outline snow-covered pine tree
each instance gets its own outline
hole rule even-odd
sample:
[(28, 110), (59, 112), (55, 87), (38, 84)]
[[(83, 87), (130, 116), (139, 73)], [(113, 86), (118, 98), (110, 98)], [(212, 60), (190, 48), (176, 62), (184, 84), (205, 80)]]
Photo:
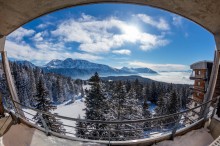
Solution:
[(0, 91), (2, 95), (3, 99), (3, 102), (5, 106), (9, 109), (12, 109), (13, 107), (12, 100), (11, 102), (10, 96), (11, 96), (9, 92), (8, 85), (6, 80), (5, 73), (3, 73), (1, 77), (0, 75)]
[[(144, 106), (143, 104), (143, 114), (142, 114), (145, 119), (151, 118), (152, 116), (151, 112), (148, 107), (148, 106), (147, 102)], [(151, 127), (152, 123), (151, 125), (151, 121), (146, 121), (148, 122), (144, 122), (144, 130), (147, 131), (145, 130), (150, 130), (149, 127)]]
[(174, 89), (171, 93), (168, 106), (168, 113), (171, 114), (179, 112), (180, 108), (180, 101), (175, 90)]
[(157, 116), (161, 116), (167, 114), (167, 109), (166, 104), (164, 98), (164, 96), (160, 95), (162, 96), (159, 96), (157, 103), (157, 107), (155, 108), (156, 114)]
[(33, 101), (34, 99), (33, 98), (36, 93), (36, 88), (35, 79), (34, 75), (33, 68), (29, 68), (27, 71), (28, 77), (28, 84), (26, 88), (28, 89), (28, 96), (30, 103), (29, 103), (32, 107), (33, 105)]
[[(143, 110), (142, 105), (139, 104), (139, 98), (138, 100), (137, 95), (134, 86), (132, 86), (130, 90), (125, 97), (125, 102), (123, 106), (124, 106), (125, 114), (123, 118), (124, 121), (124, 119), (128, 120), (132, 120), (143, 119)], [(143, 133), (144, 131), (142, 129), (144, 125), (144, 123), (139, 123), (137, 124), (125, 124), (125, 129), (132, 129), (135, 131), (128, 131), (124, 132), (124, 135), (126, 139), (129, 139), (129, 137), (143, 138)], [(134, 130), (137, 129), (141, 129), (137, 131)]]
[(128, 92), (129, 92), (131, 88), (131, 83), (128, 79), (125, 83), (127, 93)]
[[(102, 87), (103, 88), (104, 88), (101, 82), (101, 80), (97, 72), (89, 79), (89, 80), (91, 87), (91, 88), (87, 97), (85, 97), (85, 106), (86, 104), (85, 113), (85, 117), (86, 119), (95, 120), (106, 120), (106, 116), (105, 116), (108, 111), (107, 111), (108, 106), (106, 102), (106, 98), (104, 95)], [(101, 130), (107, 129), (106, 125), (104, 124), (86, 124), (87, 128), (91, 129), (95, 129), (90, 131), (89, 130), (88, 137), (91, 139), (93, 139), (93, 137), (100, 137), (100, 138), (104, 136), (105, 138), (107, 135), (108, 134), (104, 131), (98, 131), (98, 129)]]
[(63, 82), (61, 76), (58, 75), (57, 77), (56, 86), (56, 90), (57, 96), (56, 94), (57, 98), (57, 102), (60, 103), (64, 102), (65, 99), (64, 98)]
[[(88, 132), (87, 128), (86, 124), (87, 125), (85, 122), (77, 121), (76, 124), (77, 129), (76, 127), (76, 132), (75, 136), (77, 137), (84, 138), (89, 138), (87, 136)], [(80, 115), (79, 114), (78, 119), (81, 119)]]
[[(173, 90), (170, 94), (170, 96), (168, 104), (168, 114), (173, 114), (179, 112), (180, 108), (180, 101), (175, 90)], [(178, 116), (178, 115), (174, 116), (171, 116), (173, 117), (167, 118), (168, 123), (169, 122), (175, 122), (170, 124), (172, 126), (179, 117)]]
[[(167, 101), (170, 95), (171, 94), (167, 93), (164, 95), (160, 95), (157, 102), (157, 107), (155, 109), (156, 115), (155, 115), (156, 117), (161, 116), (167, 115), (168, 113)], [(156, 126), (160, 125), (162, 128), (163, 126), (161, 125), (166, 123), (167, 123), (167, 119), (161, 119), (160, 121), (156, 121), (154, 122), (153, 120), (153, 126), (157, 125)]]
[(150, 95), (149, 99), (151, 102), (156, 104), (158, 99), (158, 93), (157, 88), (155, 82), (152, 82), (150, 91)]
[[(114, 89), (109, 91), (113, 93), (110, 93), (111, 97), (109, 99), (110, 111), (108, 115), (108, 120), (126, 120), (143, 119), (142, 112), (142, 107), (139, 103), (135, 90), (134, 85), (130, 87), (130, 89), (127, 93), (126, 86), (126, 81), (123, 85), (123, 82), (119, 81), (112, 84), (114, 87), (111, 88)], [(111, 137), (116, 140), (128, 140), (135, 137), (139, 138), (143, 136), (143, 132), (142, 127), (143, 129), (143, 123), (139, 123), (141, 124), (113, 124), (111, 125), (111, 129), (117, 130), (119, 131), (112, 131), (111, 133)], [(131, 129), (131, 131), (124, 131), (124, 129)], [(134, 130), (136, 129), (142, 129), (140, 130)]]
[(136, 98), (140, 101), (144, 100), (143, 99), (143, 85), (140, 83), (138, 79), (137, 78), (134, 82), (134, 83), (133, 87), (136, 93)]
[[(44, 82), (43, 76), (40, 76), (39, 79), (39, 81), (37, 85), (37, 93), (34, 97), (34, 104), (36, 109), (46, 112), (51, 113), (51, 109), (52, 110), (56, 109), (56, 106), (53, 106), (51, 101), (48, 95), (50, 95), (49, 94)], [(63, 126), (62, 126), (60, 121), (58, 120), (53, 116), (48, 115), (44, 114), (37, 113), (37, 114), (32, 118), (36, 120), (36, 124), (41, 125), (39, 126), (43, 127), (43, 123), (41, 119), (41, 115), (44, 120), (48, 128), (52, 131), (59, 133), (63, 133), (64, 131), (64, 130)]]

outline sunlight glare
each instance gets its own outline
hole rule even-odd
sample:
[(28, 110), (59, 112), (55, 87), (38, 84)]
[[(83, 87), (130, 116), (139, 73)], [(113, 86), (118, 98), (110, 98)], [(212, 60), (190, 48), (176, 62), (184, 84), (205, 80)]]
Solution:
[(140, 30), (138, 29), (139, 28), (133, 25), (127, 25), (123, 27), (123, 32), (126, 37), (130, 40), (136, 41), (134, 40), (136, 40), (136, 38), (137, 40), (140, 35)]

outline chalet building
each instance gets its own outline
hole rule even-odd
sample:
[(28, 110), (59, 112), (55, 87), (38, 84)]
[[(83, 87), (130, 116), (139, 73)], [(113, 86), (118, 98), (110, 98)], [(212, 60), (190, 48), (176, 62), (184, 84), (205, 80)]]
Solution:
[(193, 99), (199, 103), (203, 102), (204, 96), (207, 90), (207, 89), (211, 74), (212, 66), (213, 63), (209, 61), (201, 61), (194, 63), (189, 67), (193, 70), (191, 75), (190, 78), (192, 80), (194, 80), (194, 85), (191, 87), (193, 95)]

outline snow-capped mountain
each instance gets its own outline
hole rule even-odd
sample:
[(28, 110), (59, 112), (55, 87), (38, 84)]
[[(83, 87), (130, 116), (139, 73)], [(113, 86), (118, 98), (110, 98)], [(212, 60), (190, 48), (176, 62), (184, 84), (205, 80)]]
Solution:
[(78, 59), (74, 60), (70, 58), (68, 58), (62, 61), (60, 60), (53, 60), (48, 63), (45, 65), (46, 67), (55, 68), (69, 68), (86, 69), (96, 69), (104, 71), (118, 71), (118, 69), (113, 68), (109, 66), (101, 64), (93, 63), (86, 60), (80, 60)]
[(17, 64), (31, 68), (35, 68), (36, 66), (30, 62), (26, 60), (21, 60), (23, 61), (16, 61)]
[(128, 74), (147, 73), (158, 73), (148, 68), (129, 68), (123, 67), (122, 69), (118, 69), (111, 67), (107, 65), (90, 62), (86, 60), (83, 60), (67, 58), (68, 59), (62, 60), (53, 60), (48, 63), (44, 66), (44, 71), (47, 72), (51, 72), (56, 73), (75, 78), (87, 78), (89, 77), (96, 72), (97, 72), (102, 76), (117, 75)]

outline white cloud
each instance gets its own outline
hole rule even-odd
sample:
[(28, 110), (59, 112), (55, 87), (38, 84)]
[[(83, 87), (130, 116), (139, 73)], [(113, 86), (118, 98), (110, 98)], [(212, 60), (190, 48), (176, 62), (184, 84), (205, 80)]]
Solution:
[[(138, 44), (142, 50), (148, 50), (156, 48), (160, 46), (164, 46), (168, 44), (168, 40), (167, 40), (162, 36), (152, 34), (145, 32), (141, 32), (137, 30), (134, 26), (130, 25), (123, 21), (113, 17), (104, 19), (103, 20), (99, 20), (94, 17), (88, 15), (82, 14), (82, 17), (78, 19), (70, 19), (63, 22), (57, 26), (57, 29), (51, 32), (53, 36), (57, 37), (65, 42), (76, 42), (80, 44), (79, 49), (83, 51), (96, 54), (101, 53), (107, 53), (111, 51), (111, 49), (122, 47), (124, 45), (128, 42), (129, 43)], [(167, 29), (168, 26), (166, 25), (164, 20), (161, 19), (159, 22), (158, 27), (162, 29)], [(112, 31), (113, 29), (118, 31)]]
[(7, 40), (6, 43), (6, 49), (10, 58), (13, 58), (17, 60), (27, 60), (35, 63), (39, 63), (36, 65), (44, 65), (46, 61), (47, 62), (48, 62), (53, 59), (64, 59), (69, 58), (80, 59), (84, 59), (93, 61), (96, 60), (101, 59), (101, 57), (85, 53), (71, 52), (70, 52), (67, 50), (60, 50), (46, 49), (42, 47), (44, 49), (39, 49), (33, 48), (26, 44), (18, 44), (18, 43)]
[(35, 35), (32, 39), (35, 41), (43, 41), (42, 33), (38, 32), (40, 33), (35, 34)]
[(113, 50), (112, 53), (117, 54), (126, 55), (130, 55), (131, 53), (131, 51), (130, 50), (122, 49), (120, 50)]
[(145, 23), (152, 26), (152, 27), (156, 27), (157, 29), (164, 30), (169, 30), (170, 28), (169, 24), (168, 23), (165, 19), (161, 18), (160, 18), (157, 20), (150, 16), (145, 14), (135, 14), (137, 15), (132, 15), (138, 18)]
[(23, 38), (27, 36), (31, 36), (36, 32), (34, 30), (30, 29), (29, 30), (22, 27), (20, 27), (20, 28), (11, 33), (7, 38), (8, 39), (12, 39), (18, 42), (21, 41), (22, 41)]
[(133, 67), (147, 67), (152, 69), (156, 71), (185, 71), (190, 69), (189, 66), (180, 64), (154, 64), (148, 63), (137, 61), (132, 61), (134, 62), (129, 62), (128, 64)]
[(39, 24), (36, 28), (42, 29), (47, 27), (48, 25), (44, 23), (45, 24)]
[(172, 20), (173, 25), (174, 25), (178, 27), (182, 26), (183, 23), (182, 18), (181, 16), (173, 15), (173, 19), (172, 17), (173, 21)]
[(37, 26), (35, 27), (39, 29), (44, 29), (49, 26), (51, 25), (55, 25), (54, 24), (50, 22), (47, 22), (40, 24)]
[[(139, 46), (139, 48), (145, 51), (157, 48), (158, 47), (167, 45), (169, 42), (161, 32), (161, 35), (152, 34), (147, 32), (140, 32), (136, 26), (130, 25), (126, 22), (114, 17), (105, 18), (100, 20), (90, 15), (82, 14), (81, 18), (75, 19), (70, 19), (62, 21), (62, 23), (58, 23), (55, 30), (49, 32), (49, 30), (45, 31), (37, 32), (37, 33), (33, 30), (29, 30), (24, 28), (20, 28), (11, 34), (8, 39), (6, 43), (6, 50), (8, 47), (9, 56), (15, 59), (24, 59), (40, 63), (49, 61), (53, 59), (64, 59), (68, 57), (73, 58), (77, 58), (91, 60), (96, 60), (102, 58), (96, 54), (110, 53), (109, 52), (117, 54), (131, 55), (131, 51), (120, 48), (129, 43), (131, 43)], [(78, 43), (78, 50), (75, 50), (68, 45), (68, 43)], [(163, 19), (159, 20), (160, 24), (158, 27), (165, 30), (166, 25), (163, 25)], [(28, 39), (32, 41), (30, 45), (27, 44), (23, 38), (28, 35)], [(43, 28), (43, 23), (37, 27)], [(82, 53), (79, 53), (79, 49)]]

